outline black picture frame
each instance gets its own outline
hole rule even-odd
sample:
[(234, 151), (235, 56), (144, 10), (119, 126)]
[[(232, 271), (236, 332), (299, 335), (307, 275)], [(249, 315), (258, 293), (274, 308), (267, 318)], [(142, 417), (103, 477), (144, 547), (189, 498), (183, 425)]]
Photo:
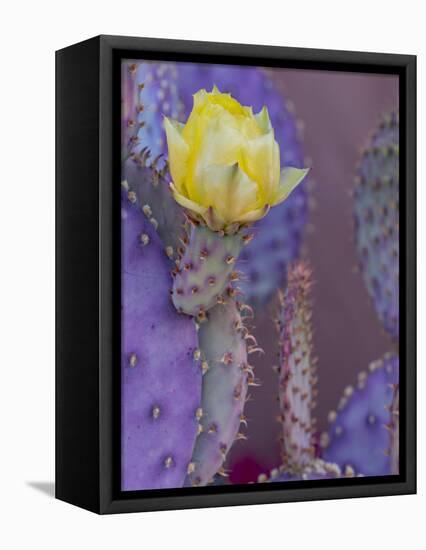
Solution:
[[(111, 36), (99, 36), (56, 52), (56, 498), (101, 514), (155, 510), (405, 494), (416, 493), (416, 56), (323, 50)], [(117, 66), (122, 57), (256, 65), (276, 67), (397, 74), (400, 82), (400, 316), (401, 397), (401, 472), (399, 476), (391, 476), (263, 484), (155, 490), (121, 493), (118, 481), (120, 442), (119, 398), (117, 388), (120, 384), (119, 335), (120, 314), (119, 195), (113, 190), (119, 188), (120, 168), (116, 153), (120, 149), (119, 142), (117, 96), (120, 92)]]

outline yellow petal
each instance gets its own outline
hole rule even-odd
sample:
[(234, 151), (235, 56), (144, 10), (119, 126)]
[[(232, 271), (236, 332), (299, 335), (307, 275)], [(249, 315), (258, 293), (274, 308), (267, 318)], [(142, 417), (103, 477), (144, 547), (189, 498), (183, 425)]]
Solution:
[(269, 133), (273, 130), (269, 116), (269, 114), (266, 106), (264, 106), (260, 112), (255, 115), (254, 115), (257, 122), (263, 133)]
[(270, 205), (267, 204), (262, 207), (248, 212), (239, 218), (239, 222), (242, 223), (248, 223), (256, 221), (264, 217), (268, 213), (270, 209)]
[(249, 140), (253, 140), (262, 136), (263, 132), (253, 115), (245, 117), (238, 117), (239, 124), (239, 128), (241, 133), (245, 138)]
[(189, 199), (180, 193), (175, 186), (171, 182), (170, 187), (172, 191), (174, 199), (183, 207), (194, 212), (203, 216), (205, 215), (208, 209), (200, 205)]
[(274, 198), (272, 205), (276, 205), (284, 201), (290, 194), (294, 189), (305, 177), (308, 173), (310, 169), (301, 169), (290, 167), (282, 169), (279, 187), (277, 192)]
[(214, 119), (212, 119), (206, 128), (203, 139), (199, 146), (196, 162), (196, 174), (207, 167), (214, 165), (221, 165), (223, 166), (235, 164), (239, 160), (243, 139), (238, 130), (229, 123), (226, 116)]
[(193, 95), (193, 111), (198, 111), (203, 108), (203, 107), (207, 102), (207, 92), (205, 89), (201, 89)]
[(182, 193), (184, 189), (184, 183), (186, 174), (189, 155), (189, 148), (181, 134), (181, 126), (165, 117), (164, 120), (164, 126), (166, 133), (168, 147), (170, 171), (173, 182), (177, 189)]
[(200, 177), (200, 184), (203, 190), (203, 204), (214, 208), (215, 212), (226, 222), (226, 224), (239, 221), (242, 216), (247, 212), (256, 208), (258, 204), (258, 186), (241, 170), (237, 164), (230, 166), (211, 166), (205, 169)]
[(242, 137), (235, 125), (233, 117), (219, 105), (211, 105), (208, 110), (212, 117), (200, 116), (196, 122), (196, 126), (189, 123), (184, 131), (185, 139), (190, 140), (190, 150), (187, 173), (185, 183), (188, 197), (202, 204), (209, 206), (204, 199), (204, 190), (201, 184), (203, 171), (211, 165), (231, 165), (238, 161), (240, 154)]
[(224, 219), (220, 215), (213, 207), (209, 207), (203, 217), (204, 220), (210, 229), (214, 231), (218, 231), (224, 229), (227, 225)]
[(213, 88), (212, 92), (208, 93), (207, 101), (211, 104), (219, 105), (225, 109), (225, 110), (234, 115), (247, 116), (247, 114), (243, 106), (235, 99), (228, 93), (221, 93), (217, 88)]
[(279, 183), (280, 169), (279, 149), (272, 132), (251, 140), (247, 140), (243, 150), (243, 168), (252, 180), (257, 182), (261, 196), (265, 203), (269, 203), (275, 195)]

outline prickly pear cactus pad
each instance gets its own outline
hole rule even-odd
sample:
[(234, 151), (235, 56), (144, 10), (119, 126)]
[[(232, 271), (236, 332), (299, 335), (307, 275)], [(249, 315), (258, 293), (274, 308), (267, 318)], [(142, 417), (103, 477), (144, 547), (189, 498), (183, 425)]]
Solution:
[(197, 341), (195, 326), (191, 318), (178, 315), (169, 298), (169, 290), (171, 282), (168, 260), (153, 226), (140, 209), (134, 193), (123, 189), (122, 194), (122, 421), (122, 490), (152, 489), (183, 486), (198, 431), (198, 412), (200, 408), (202, 375), (199, 363), (196, 357)]
[(354, 196), (355, 234), (360, 268), (368, 291), (383, 327), (395, 341), (399, 335), (399, 117), (397, 113), (392, 113), (383, 119), (364, 152), (358, 168), (357, 181)]
[(203, 372), (202, 401), (198, 414), (200, 422), (200, 429), (188, 473), (187, 484), (195, 486), (208, 484), (217, 473), (226, 475), (223, 464), (235, 440), (245, 437), (243, 433), (246, 423), (243, 411), (249, 383), (253, 383), (253, 372), (248, 363), (246, 331), (242, 323), (238, 305), (231, 299), (222, 304), (218, 304), (208, 312), (207, 320), (201, 323), (198, 334), (199, 338), (199, 361)]
[(182, 246), (181, 238), (185, 233), (185, 217), (182, 210), (173, 198), (168, 184), (166, 167), (158, 169), (143, 162), (139, 155), (127, 160), (123, 166), (123, 181), (125, 181), (129, 191), (134, 192), (140, 209), (153, 226), (161, 240), (165, 254), (172, 260), (178, 258), (178, 253)]
[(135, 154), (150, 154), (152, 158), (165, 153), (165, 138), (162, 124), (164, 115), (171, 116), (175, 118), (179, 117), (179, 101), (176, 84), (177, 72), (173, 65), (165, 63), (141, 62), (137, 60), (130, 60), (122, 63), (121, 71), (122, 85), (121, 103), (122, 113), (121, 119), (122, 153), (122, 159), (124, 160)]
[(358, 474), (367, 476), (391, 474), (391, 461), (389, 455), (389, 433), (396, 415), (391, 413), (391, 407), (394, 396), (394, 389), (399, 380), (399, 360), (396, 355), (389, 353), (379, 360), (370, 364), (368, 371), (362, 371), (358, 376), (358, 380), (355, 386), (348, 386), (345, 390), (336, 410), (332, 410), (329, 414), (330, 429), (322, 435), (323, 456), (327, 461), (336, 462), (343, 470), (349, 466)]
[(244, 243), (244, 236), (239, 234), (226, 236), (222, 236), (200, 225), (192, 225), (190, 231), (182, 239), (182, 252), (177, 269), (175, 269), (172, 296), (173, 303), (178, 311), (197, 317), (203, 318), (206, 312), (217, 303), (222, 301), (233, 292), (232, 283), (240, 277), (235, 268), (236, 259)]

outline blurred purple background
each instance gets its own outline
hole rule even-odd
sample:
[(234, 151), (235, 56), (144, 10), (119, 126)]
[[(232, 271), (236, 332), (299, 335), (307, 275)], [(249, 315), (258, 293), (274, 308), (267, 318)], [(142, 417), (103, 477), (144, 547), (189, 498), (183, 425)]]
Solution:
[[(306, 233), (304, 254), (312, 264), (314, 276), (313, 303), (314, 354), (318, 357), (318, 404), (313, 413), (317, 416), (319, 432), (326, 428), (328, 411), (335, 408), (345, 387), (355, 382), (357, 373), (367, 368), (368, 364), (392, 348), (391, 342), (383, 331), (371, 304), (361, 277), (356, 271), (357, 258), (353, 242), (351, 190), (354, 184), (354, 173), (361, 149), (382, 114), (398, 107), (398, 78), (393, 76), (298, 70), (273, 69), (268, 71), (275, 84), (294, 105), (296, 114), (304, 130), (304, 149), (312, 164), (311, 176), (315, 183), (311, 192), (313, 204), (309, 217), (310, 227)], [(271, 367), (276, 361), (276, 334), (271, 321), (274, 311), (274, 303), (255, 319), (257, 337), (266, 354), (254, 360), (257, 378), (263, 383), (261, 387), (252, 389), (252, 401), (247, 403), (246, 410), (249, 419), (248, 440), (234, 444), (229, 462), (232, 469), (231, 480), (235, 482), (254, 481), (260, 471), (277, 466), (280, 462), (278, 446), (279, 426), (275, 419), (278, 414), (277, 395), (277, 378)]]

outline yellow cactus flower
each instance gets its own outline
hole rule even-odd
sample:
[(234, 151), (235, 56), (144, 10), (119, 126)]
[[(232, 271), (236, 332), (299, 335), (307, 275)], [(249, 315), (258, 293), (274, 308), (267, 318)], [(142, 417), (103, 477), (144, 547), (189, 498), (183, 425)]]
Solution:
[(172, 180), (171, 187), (175, 200), (198, 220), (203, 221), (214, 231), (235, 232), (241, 225), (258, 220), (267, 214), (270, 208), (284, 201), (305, 176), (309, 170), (287, 167), (280, 171), (280, 153), (266, 106), (257, 114), (253, 114), (252, 108), (243, 106), (229, 94), (221, 93), (215, 86), (209, 94), (204, 88), (195, 94), (192, 112), (184, 125), (165, 117), (164, 122), (168, 146), (170, 171)]

